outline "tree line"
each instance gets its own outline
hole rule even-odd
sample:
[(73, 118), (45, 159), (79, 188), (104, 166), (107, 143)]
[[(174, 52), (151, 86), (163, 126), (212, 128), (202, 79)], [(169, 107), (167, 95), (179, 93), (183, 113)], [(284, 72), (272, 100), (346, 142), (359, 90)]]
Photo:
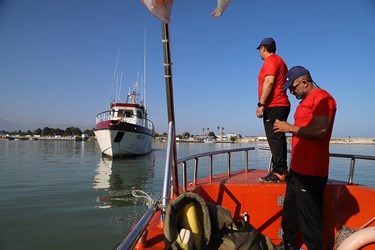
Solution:
[(94, 136), (94, 134), (93, 129), (89, 130), (90, 129), (87, 129), (83, 131), (77, 127), (69, 127), (64, 130), (63, 130), (59, 128), (52, 128), (46, 127), (42, 129), (40, 128), (39, 128), (33, 131), (29, 130), (25, 132), (20, 130), (12, 132), (10, 132), (10, 135), (21, 135), (19, 136), (33, 135), (31, 136), (39, 135), (43, 137), (46, 136), (75, 136), (75, 135), (79, 136), (83, 134), (86, 134), (90, 136)]

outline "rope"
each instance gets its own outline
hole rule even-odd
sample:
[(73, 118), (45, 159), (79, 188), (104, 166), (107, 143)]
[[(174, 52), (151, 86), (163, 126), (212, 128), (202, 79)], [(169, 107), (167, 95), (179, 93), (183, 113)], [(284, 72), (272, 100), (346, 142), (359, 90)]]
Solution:
[(152, 197), (142, 190), (132, 190), (132, 195), (137, 198), (144, 198), (146, 201), (147, 206), (150, 207), (154, 204), (155, 204), (155, 202), (152, 198)]

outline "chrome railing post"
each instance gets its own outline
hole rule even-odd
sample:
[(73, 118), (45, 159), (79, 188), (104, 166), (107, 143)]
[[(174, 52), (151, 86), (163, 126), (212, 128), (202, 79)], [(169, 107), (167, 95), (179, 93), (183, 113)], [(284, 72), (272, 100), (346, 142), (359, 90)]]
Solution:
[(198, 158), (195, 158), (194, 173), (194, 177), (193, 182), (195, 186), (197, 183), (197, 179), (198, 165)]
[(271, 152), (269, 163), (268, 172), (271, 172), (272, 170), (272, 164), (273, 166), (272, 161), (272, 154)]
[(187, 174), (186, 176), (187, 168), (186, 162), (185, 160), (182, 164), (182, 181), (183, 191), (185, 191), (186, 193), (187, 187)]
[(354, 171), (355, 165), (355, 158), (353, 158), (355, 157), (351, 158), (351, 161), (349, 175), (348, 184), (353, 184)]
[(209, 158), (210, 158), (209, 169), (209, 180), (212, 181), (212, 173), (213, 169), (212, 171), (213, 167), (213, 155), (210, 155)]
[(245, 162), (246, 168), (246, 174), (248, 171), (248, 150), (245, 150), (245, 156), (246, 164)]
[(228, 152), (228, 165), (227, 163), (228, 167), (228, 174), (229, 178), (231, 175), (230, 171), (231, 173), (231, 154), (232, 153)]

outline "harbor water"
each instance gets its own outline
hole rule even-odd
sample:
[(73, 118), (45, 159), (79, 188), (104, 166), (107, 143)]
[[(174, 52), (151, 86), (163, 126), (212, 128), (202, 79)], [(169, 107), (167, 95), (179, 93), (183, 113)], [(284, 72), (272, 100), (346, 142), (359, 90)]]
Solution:
[[(102, 157), (97, 142), (61, 141), (18, 141), (0, 141), (0, 250), (81, 249), (112, 249), (134, 223), (146, 210), (150, 199), (157, 199), (161, 196), (165, 162), (165, 149), (162, 144), (154, 144), (154, 150), (151, 154), (137, 158), (112, 160)], [(249, 151), (249, 168), (267, 169), (271, 153), (258, 149), (262, 144), (227, 144), (183, 143), (177, 144), (178, 158), (204, 151), (211, 151), (242, 147), (255, 147), (254, 151)], [(357, 159), (355, 171), (354, 182), (375, 186), (375, 162)], [(375, 145), (331, 144), (331, 153), (375, 155)], [(347, 181), (351, 159), (342, 159), (332, 158), (329, 178)], [(245, 156), (233, 154), (232, 161), (233, 171), (239, 166), (243, 169)], [(226, 155), (214, 156), (214, 165), (218, 168), (226, 168)], [(143, 190), (150, 198), (134, 197), (131, 192), (135, 190)], [(205, 161), (201, 160), (199, 165), (204, 170)]]

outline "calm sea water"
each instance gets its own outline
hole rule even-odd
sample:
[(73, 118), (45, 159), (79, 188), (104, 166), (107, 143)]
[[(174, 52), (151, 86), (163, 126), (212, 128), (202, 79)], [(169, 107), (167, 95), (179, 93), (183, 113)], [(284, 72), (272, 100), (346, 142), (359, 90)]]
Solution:
[[(0, 141), (0, 250), (35, 249), (112, 249), (116, 242), (122, 238), (133, 224), (147, 209), (147, 199), (133, 197), (131, 193), (133, 189), (146, 191), (153, 199), (159, 198), (161, 193), (165, 160), (165, 151), (161, 144), (154, 144), (155, 150), (149, 155), (132, 159), (112, 160), (102, 158), (97, 142), (53, 141)], [(253, 146), (257, 149), (249, 152), (250, 166), (267, 169), (269, 158), (269, 152), (257, 150), (259, 145), (239, 144), (178, 144), (178, 158), (203, 151), (211, 151), (232, 148)], [(356, 164), (354, 182), (360, 182), (374, 186), (375, 167), (373, 162), (360, 160)], [(352, 154), (375, 155), (375, 145), (331, 145), (331, 152)], [(331, 159), (330, 178), (336, 178), (347, 181), (350, 159)], [(214, 164), (224, 169), (226, 162), (225, 155), (214, 157)], [(244, 155), (233, 154), (233, 170), (237, 162), (244, 162)], [(205, 164), (203, 159), (200, 164)]]

